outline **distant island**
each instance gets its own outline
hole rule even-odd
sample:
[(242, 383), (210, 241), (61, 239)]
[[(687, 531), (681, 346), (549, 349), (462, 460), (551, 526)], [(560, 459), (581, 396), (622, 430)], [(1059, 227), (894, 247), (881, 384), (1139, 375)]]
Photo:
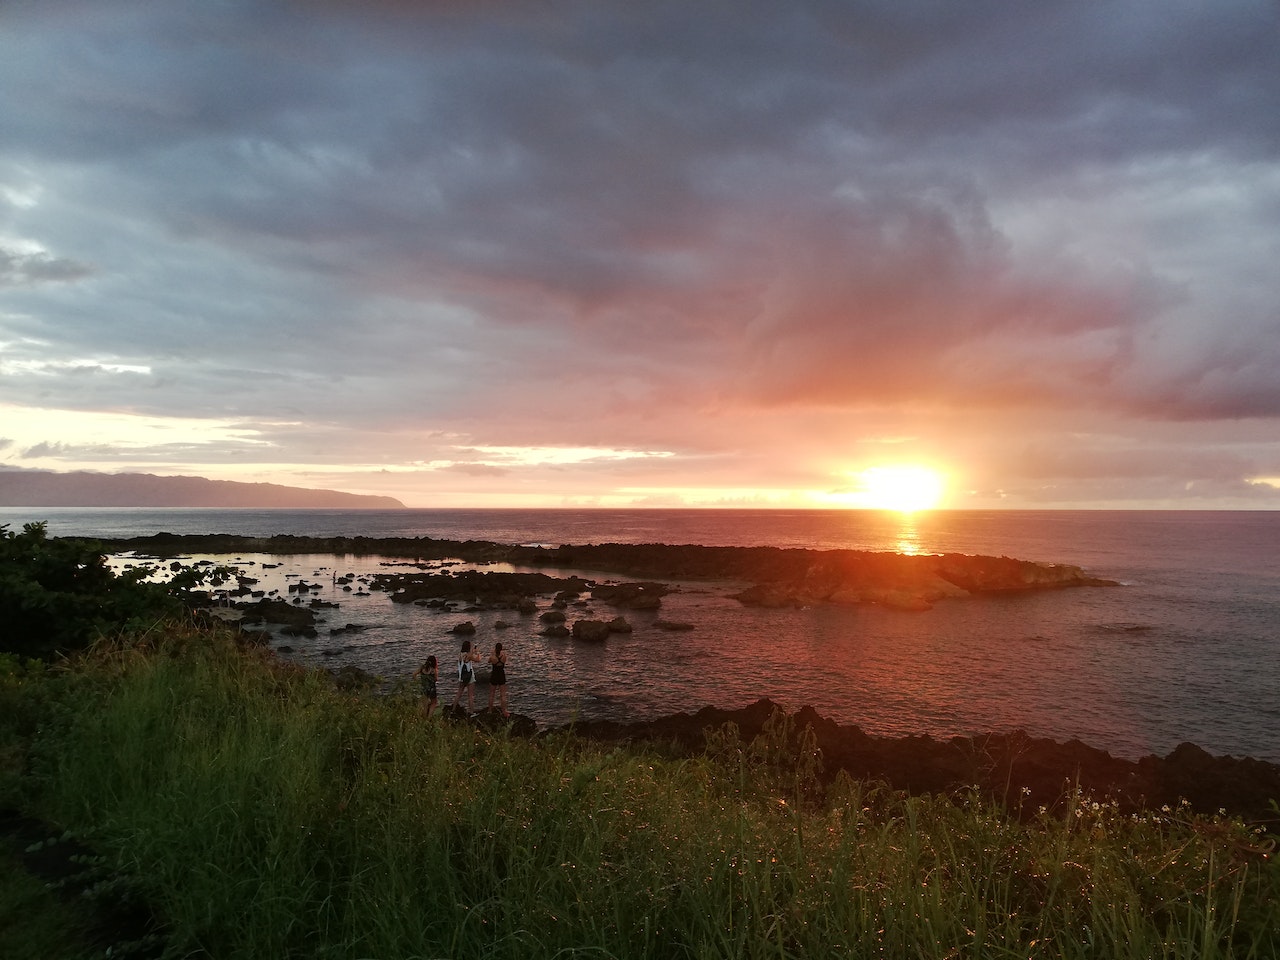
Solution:
[(354, 494), (337, 491), (302, 488), (266, 483), (251, 483), (182, 476), (163, 476), (133, 473), (106, 474), (83, 471), (62, 473), (36, 470), (0, 470), (0, 507), (155, 507), (270, 509), (404, 509), (404, 504), (392, 497)]

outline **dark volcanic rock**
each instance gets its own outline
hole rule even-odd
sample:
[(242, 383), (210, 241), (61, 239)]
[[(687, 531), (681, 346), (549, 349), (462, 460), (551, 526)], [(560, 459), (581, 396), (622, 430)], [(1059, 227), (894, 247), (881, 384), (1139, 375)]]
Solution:
[[(186, 556), (196, 552), (294, 554), (319, 553), (408, 557), (422, 561), (454, 558), (473, 563), (503, 562), (526, 567), (546, 566), (617, 573), (656, 580), (730, 580), (755, 585), (737, 594), (742, 603), (771, 606), (822, 603), (875, 603), (903, 609), (924, 609), (939, 600), (981, 593), (1112, 585), (1070, 565), (958, 554), (908, 555), (848, 550), (648, 544), (563, 545), (554, 548), (426, 538), (304, 537), (284, 535), (262, 538), (225, 535), (184, 536), (164, 533), (148, 537), (91, 541), (107, 551), (137, 551), (156, 557)], [(461, 571), (454, 575), (432, 574), (380, 575), (378, 585), (401, 603), (441, 595), (469, 600), (563, 592), (567, 595), (591, 588), (590, 581), (529, 574)], [(617, 584), (613, 596), (627, 605), (652, 608), (662, 584), (654, 582), (655, 589), (626, 598)], [(598, 586), (593, 595), (605, 600)], [(501, 586), (497, 578), (511, 578)]]
[(393, 601), (399, 603), (411, 603), (439, 599), (480, 601), (509, 609), (524, 609), (522, 603), (535, 595), (568, 589), (587, 589), (588, 582), (577, 578), (561, 578), (539, 573), (512, 573), (481, 571), (460, 571), (453, 573), (378, 574), (371, 581), (371, 587), (390, 593)]
[(608, 622), (599, 620), (581, 619), (572, 623), (572, 634), (575, 639), (590, 642), (601, 642), (607, 639), (612, 631)]
[(309, 608), (296, 606), (281, 598), (263, 598), (253, 603), (236, 605), (244, 613), (241, 622), (247, 624), (264, 622), (282, 625), (297, 629), (314, 628), (316, 621), (315, 612)]
[(630, 582), (616, 584), (596, 585), (592, 590), (592, 596), (596, 599), (616, 607), (638, 610), (658, 609), (661, 604), (661, 598), (671, 591), (666, 584), (651, 582)]
[(1110, 583), (1086, 576), (1078, 566), (1047, 564), (1019, 560), (954, 554), (922, 556), (848, 551), (819, 552), (816, 559), (803, 569), (797, 569), (793, 575), (763, 580), (733, 596), (745, 605), (770, 607), (810, 605), (820, 603), (854, 604), (873, 603), (905, 610), (926, 610), (939, 600), (987, 592), (1005, 592), (1106, 584)]
[(537, 724), (532, 718), (514, 712), (504, 718), (498, 709), (483, 709), (474, 714), (469, 714), (465, 708), (450, 704), (441, 706), (440, 715), (447, 721), (458, 724), (467, 723), (484, 730), (504, 730), (512, 736), (529, 738), (537, 734)]
[[(1197, 812), (1212, 814), (1221, 809), (1253, 821), (1280, 823), (1272, 803), (1280, 797), (1280, 765), (1249, 758), (1216, 757), (1193, 745), (1183, 744), (1165, 757), (1148, 756), (1138, 761), (1124, 760), (1075, 740), (1063, 743), (1018, 732), (941, 741), (927, 736), (885, 738), (870, 736), (854, 725), (841, 726), (806, 707), (792, 716), (795, 731), (812, 728), (823, 759), (822, 776), (829, 781), (841, 770), (858, 779), (882, 781), (895, 788), (916, 792), (943, 792), (975, 786), (1012, 810), (1029, 813), (1043, 806), (1061, 809), (1073, 800), (1075, 787), (1097, 799), (1114, 799), (1124, 811), (1178, 806), (1184, 800)], [(677, 714), (651, 721), (625, 724), (608, 721), (577, 723), (571, 728), (577, 735), (607, 741), (648, 741), (669, 743), (692, 752), (705, 748), (705, 731), (733, 722), (746, 743), (761, 735), (778, 706), (765, 698), (741, 710), (700, 709), (696, 714)]]

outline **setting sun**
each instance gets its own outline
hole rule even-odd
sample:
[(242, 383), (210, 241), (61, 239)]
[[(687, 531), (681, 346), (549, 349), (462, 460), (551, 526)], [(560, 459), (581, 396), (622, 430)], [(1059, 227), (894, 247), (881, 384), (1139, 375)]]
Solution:
[(865, 469), (858, 476), (861, 501), (867, 508), (910, 512), (935, 508), (941, 501), (945, 485), (942, 474), (930, 468), (917, 466), (886, 466)]

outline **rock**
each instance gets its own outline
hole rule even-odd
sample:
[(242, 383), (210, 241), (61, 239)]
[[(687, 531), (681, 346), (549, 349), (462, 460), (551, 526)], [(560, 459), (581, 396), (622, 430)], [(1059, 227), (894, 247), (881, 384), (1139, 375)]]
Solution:
[(666, 584), (651, 582), (630, 582), (594, 586), (592, 596), (596, 599), (616, 607), (638, 610), (647, 610), (658, 609), (661, 604), (661, 598), (669, 592), (669, 588)]
[(522, 612), (533, 612), (528, 599), (538, 594), (592, 590), (597, 599), (636, 609), (656, 609), (666, 588), (655, 580), (732, 580), (752, 585), (735, 595), (744, 604), (765, 606), (874, 603), (907, 610), (923, 609), (940, 600), (982, 593), (1113, 585), (1071, 565), (959, 554), (911, 555), (848, 550), (648, 544), (596, 544), (550, 547), (422, 538), (308, 537), (277, 535), (269, 538), (161, 533), (152, 536), (98, 541), (110, 552), (136, 551), (157, 557), (188, 556), (196, 552), (230, 554), (243, 553), (369, 555), (430, 560), (462, 559), (470, 563), (491, 563), (607, 571), (648, 578), (653, 590), (633, 591), (626, 583), (604, 588), (580, 578), (558, 578), (538, 573), (458, 572), (377, 575), (377, 588), (389, 591), (396, 602), (412, 602), (423, 597), (442, 596), (516, 604)]
[(789, 606), (800, 607), (823, 603), (851, 604), (876, 604), (902, 610), (926, 610), (939, 600), (965, 597), (975, 593), (1008, 591), (1104, 583), (1086, 577), (1079, 567), (1033, 563), (1005, 558), (973, 557), (956, 554), (941, 556), (914, 556), (843, 551), (829, 551), (789, 577), (759, 582), (731, 596), (748, 606), (777, 607)]
[(539, 615), (539, 620), (545, 624), (563, 623), (566, 619), (565, 613), (561, 610), (552, 609), (544, 612)]
[[(1280, 765), (1250, 758), (1216, 757), (1191, 744), (1182, 744), (1165, 758), (1150, 756), (1132, 762), (1074, 740), (1062, 743), (1021, 732), (939, 740), (926, 736), (895, 738), (870, 737), (855, 725), (843, 726), (822, 717), (810, 706), (791, 714), (793, 732), (811, 728), (822, 756), (821, 779), (830, 783), (841, 770), (856, 779), (886, 782), (891, 787), (918, 793), (940, 793), (974, 786), (1015, 813), (1031, 815), (1041, 806), (1067, 813), (1075, 787), (1097, 800), (1113, 799), (1125, 813), (1186, 803), (1196, 812), (1212, 815), (1220, 809), (1254, 822), (1275, 822), (1272, 800), (1280, 796)], [(783, 709), (765, 698), (741, 710), (702, 709), (692, 715), (681, 713), (646, 722), (578, 721), (571, 729), (580, 736), (612, 742), (636, 740), (674, 743), (689, 751), (703, 750), (706, 731), (734, 723), (745, 743), (760, 735), (773, 713)]]
[(367, 629), (367, 626), (352, 623), (348, 623), (344, 626), (331, 628), (328, 632), (330, 636), (339, 635), (347, 633), (353, 633), (362, 632)]
[(465, 722), (469, 722), (470, 716), (464, 707), (457, 705), (440, 703), (439, 708), (439, 715), (445, 720), (456, 723)]
[(589, 642), (601, 642), (607, 639), (611, 632), (610, 626), (608, 622), (598, 620), (580, 619), (574, 622), (572, 626), (572, 635), (574, 639)]
[(315, 626), (315, 614), (312, 610), (298, 607), (280, 598), (265, 598), (249, 604), (238, 604), (236, 608), (244, 612), (242, 622), (247, 624), (264, 622), (298, 627)]
[(475, 725), (481, 729), (494, 730), (504, 729), (512, 736), (531, 737), (537, 734), (537, 723), (530, 717), (515, 713), (511, 713), (505, 718), (497, 708), (486, 708), (479, 711), (470, 718)]
[(450, 599), (470, 604), (481, 603), (511, 609), (523, 609), (534, 595), (562, 590), (584, 590), (589, 582), (576, 577), (562, 578), (540, 573), (513, 573), (469, 570), (437, 573), (427, 572), (375, 575), (370, 583), (373, 588), (389, 592), (396, 603), (410, 603), (426, 599)]
[(611, 633), (619, 633), (623, 634), (633, 632), (633, 627), (624, 617), (618, 616), (608, 622), (608, 626)]
[(237, 642), (247, 646), (262, 647), (268, 646), (273, 637), (269, 631), (259, 630), (245, 630), (241, 629), (236, 635)]
[(498, 709), (483, 709), (474, 714), (469, 714), (463, 706), (441, 705), (440, 714), (446, 721), (457, 724), (470, 724), (478, 729), (490, 731), (505, 731), (507, 735), (525, 738), (537, 735), (537, 724), (531, 717), (512, 712), (508, 717), (503, 717)]
[(449, 632), (453, 634), (462, 635), (472, 635), (476, 633), (476, 625), (471, 621), (464, 621), (453, 626)]

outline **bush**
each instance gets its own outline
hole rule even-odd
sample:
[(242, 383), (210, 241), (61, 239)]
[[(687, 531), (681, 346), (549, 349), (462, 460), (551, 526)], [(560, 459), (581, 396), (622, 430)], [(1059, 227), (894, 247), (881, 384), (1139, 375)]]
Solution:
[(5, 524), (0, 529), (0, 651), (46, 659), (85, 646), (99, 636), (182, 612), (183, 604), (167, 586), (140, 582), (148, 571), (141, 570), (119, 577), (108, 567), (105, 556), (95, 543), (73, 540), (49, 539), (45, 522), (25, 524), (21, 533), (11, 532)]

